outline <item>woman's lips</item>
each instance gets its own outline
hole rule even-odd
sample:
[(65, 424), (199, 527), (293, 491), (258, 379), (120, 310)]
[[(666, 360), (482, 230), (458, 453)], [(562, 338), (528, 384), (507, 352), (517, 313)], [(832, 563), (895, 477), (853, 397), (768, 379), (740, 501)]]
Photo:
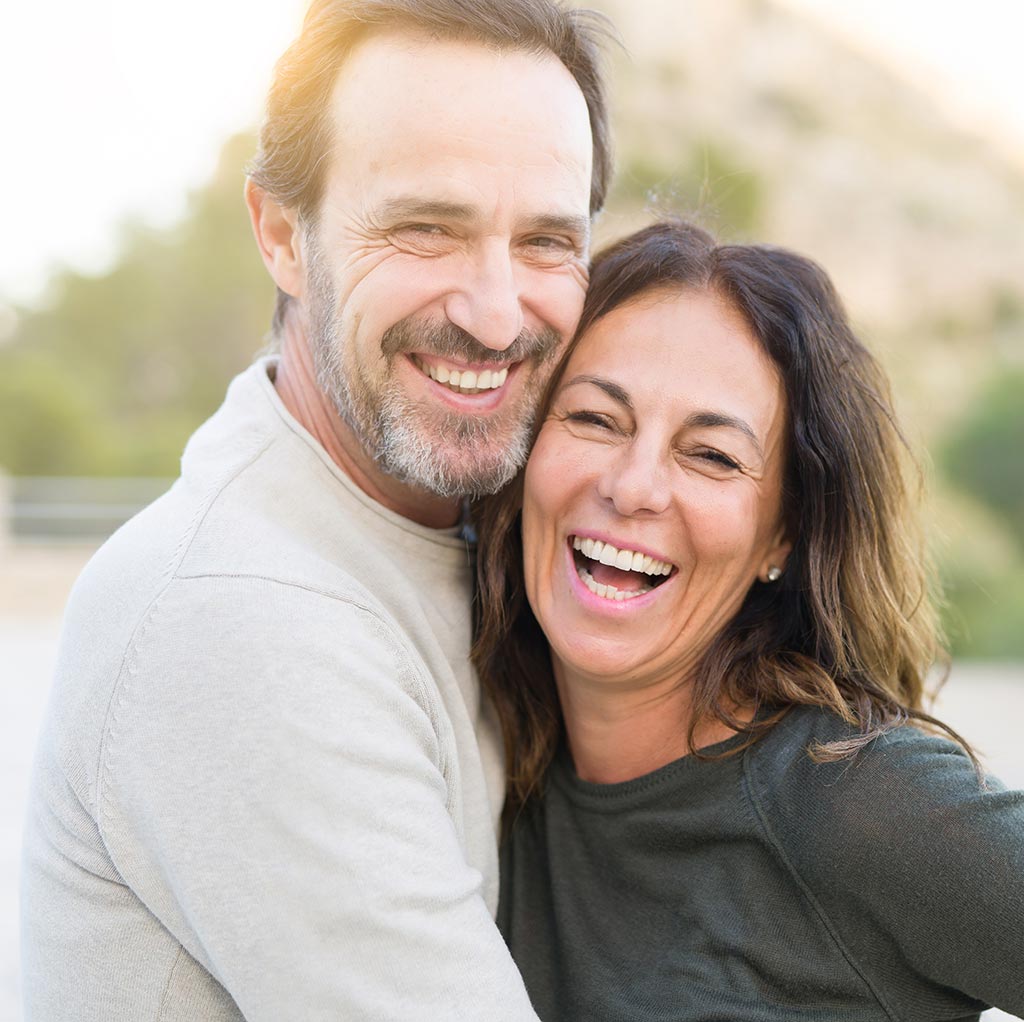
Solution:
[(648, 594), (665, 582), (674, 570), (673, 565), (650, 554), (589, 537), (575, 535), (569, 537), (570, 555), (573, 570), (583, 587), (597, 599), (611, 603), (623, 603), (635, 600)]

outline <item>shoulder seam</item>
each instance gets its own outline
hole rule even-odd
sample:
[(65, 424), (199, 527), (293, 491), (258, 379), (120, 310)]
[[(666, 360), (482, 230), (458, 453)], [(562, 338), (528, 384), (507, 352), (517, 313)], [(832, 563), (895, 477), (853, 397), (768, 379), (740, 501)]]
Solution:
[(125, 671), (129, 656), (136, 649), (160, 601), (175, 577), (176, 569), (186, 554), (203, 520), (218, 496), (238, 475), (252, 464), (273, 443), (273, 437), (265, 435), (252, 444), (249, 453), (241, 459), (235, 470), (211, 486), (197, 503), (196, 508), (188, 523), (181, 532), (175, 548), (162, 573), (162, 579), (152, 599), (141, 614), (123, 651), (108, 704), (104, 716), (96, 762), (94, 799), (96, 807), (96, 823), (102, 834), (101, 816), (102, 812), (101, 798), (102, 780), (105, 765), (105, 754), (110, 721), (122, 690)]
[(882, 1010), (892, 1022), (900, 1022), (900, 1017), (846, 946), (836, 926), (794, 864), (772, 829), (766, 810), (757, 797), (751, 774), (754, 770), (752, 753), (759, 747), (756, 745), (743, 753), (742, 780), (745, 796), (755, 815), (766, 840), (825, 927), (838, 951), (851, 968), (861, 979)]
[(241, 458), (235, 470), (209, 487), (198, 501), (193, 515), (181, 533), (179, 540), (164, 570), (164, 574), (167, 581), (175, 576), (178, 568), (188, 551), (203, 521), (218, 498), (223, 492), (239, 475), (253, 464), (274, 442), (273, 435), (264, 435), (253, 442), (247, 455)]

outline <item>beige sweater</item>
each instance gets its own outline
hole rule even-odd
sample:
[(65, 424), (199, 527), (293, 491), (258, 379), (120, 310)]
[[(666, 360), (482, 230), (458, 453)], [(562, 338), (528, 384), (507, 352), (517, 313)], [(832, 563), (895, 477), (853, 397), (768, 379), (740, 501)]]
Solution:
[(534, 1019), (525, 991), (492, 920), (498, 891), (495, 825), (501, 797), (500, 749), (469, 667), (471, 566), (467, 546), (452, 534), (420, 527), (382, 508), (357, 489), (283, 407), (261, 361), (233, 382), (223, 408), (190, 440), (175, 487), (115, 535), (90, 563), (73, 591), (65, 624), (54, 691), (37, 758), (27, 827), (23, 879), (23, 982), (27, 1020), (249, 1020)]

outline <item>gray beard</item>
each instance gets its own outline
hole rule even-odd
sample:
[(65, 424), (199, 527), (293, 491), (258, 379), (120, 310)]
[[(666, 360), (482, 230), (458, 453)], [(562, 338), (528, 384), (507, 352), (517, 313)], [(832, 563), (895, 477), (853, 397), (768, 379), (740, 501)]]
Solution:
[(377, 393), (357, 369), (349, 373), (342, 358), (346, 341), (333, 285), (328, 276), (319, 253), (310, 250), (309, 291), (310, 343), (317, 383), (377, 467), (401, 483), (445, 498), (476, 497), (494, 493), (510, 482), (525, 462), (530, 448), (534, 415), (548, 374), (540, 370), (557, 356), (560, 338), (551, 327), (539, 332), (524, 331), (506, 351), (497, 352), (480, 345), (471, 335), (449, 323), (439, 324), (406, 319), (387, 329), (381, 340), (381, 352), (390, 369), (404, 352), (417, 351), (479, 363), (533, 360), (535, 368), (517, 421), (453, 413), (423, 413), (423, 406), (409, 398), (388, 374)]

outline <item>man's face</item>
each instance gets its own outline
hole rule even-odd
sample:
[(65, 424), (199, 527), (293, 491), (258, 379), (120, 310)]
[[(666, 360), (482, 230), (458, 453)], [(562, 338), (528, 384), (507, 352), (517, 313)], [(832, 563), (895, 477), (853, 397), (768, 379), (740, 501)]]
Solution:
[(414, 487), (445, 496), (492, 492), (508, 481), (525, 458), (533, 412), (561, 345), (575, 329), (585, 295), (592, 143), (586, 104), (574, 79), (554, 56), (492, 51), (482, 46), (401, 34), (373, 36), (359, 46), (343, 68), (333, 94), (331, 110), (336, 136), (319, 219), (304, 235), (308, 285), (303, 295), (318, 381), (378, 470)]

